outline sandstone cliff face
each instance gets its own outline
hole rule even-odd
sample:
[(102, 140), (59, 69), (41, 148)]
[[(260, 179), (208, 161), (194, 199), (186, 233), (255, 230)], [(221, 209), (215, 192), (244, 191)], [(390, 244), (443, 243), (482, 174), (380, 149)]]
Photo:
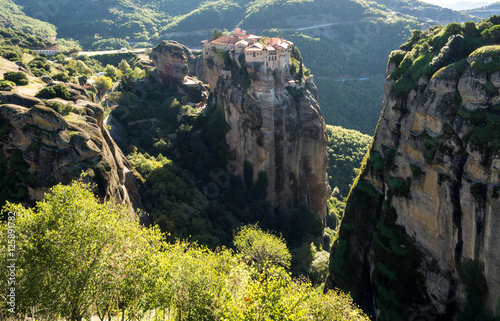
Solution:
[[(0, 169), (4, 176), (2, 178), (3, 198), (17, 197), (19, 201), (29, 202), (42, 199), (44, 194), (49, 188), (58, 183), (68, 184), (73, 180), (78, 179), (83, 171), (87, 174), (86, 179), (97, 184), (99, 196), (104, 200), (113, 199), (122, 204), (140, 206), (140, 199), (135, 178), (131, 171), (135, 171), (113, 141), (103, 123), (104, 110), (101, 106), (85, 100), (75, 100), (73, 111), (64, 116), (55, 111), (36, 98), (13, 93), (1, 92), (0, 99), (3, 103), (0, 107), (0, 146), (1, 150)], [(69, 102), (57, 99), (64, 105)]]
[(230, 128), (225, 136), (233, 159), (228, 166), (228, 171), (243, 178), (245, 162), (250, 163), (253, 167), (254, 182), (262, 170), (268, 175), (268, 198), (277, 213), (282, 214), (297, 206), (300, 200), (305, 198), (310, 208), (322, 218), (326, 217), (326, 201), (330, 191), (326, 176), (327, 158), (326, 150), (327, 140), (325, 125), (317, 99), (317, 90), (311, 79), (293, 98), (285, 87), (283, 80), (290, 76), (288, 68), (278, 68), (273, 71), (262, 64), (253, 63), (242, 66), (237, 57), (233, 60), (239, 70), (233, 70), (233, 77), (230, 70), (222, 70), (222, 62), (217, 62), (216, 53), (212, 51), (212, 56), (205, 60), (205, 80), (214, 90), (217, 102), (221, 104)]
[(500, 70), (484, 68), (494, 58), (480, 50), (464, 60), (449, 65), (430, 76), (424, 74), (409, 91), (397, 90), (395, 73), (398, 63), (390, 61), (388, 68), (383, 113), (376, 131), (373, 144), (359, 178), (350, 194), (337, 241), (332, 250), (328, 288), (338, 287), (351, 291), (359, 304), (383, 320), (434, 319), (455, 320), (460, 315), (472, 315), (475, 307), (478, 314), (482, 308), (494, 314), (498, 311), (500, 299), (500, 184), (500, 108)]
[(199, 64), (197, 59), (193, 52), (183, 45), (175, 41), (162, 41), (158, 46), (154, 48), (151, 55), (151, 59), (154, 61), (158, 75), (164, 83), (177, 84), (181, 83), (185, 76), (188, 75), (196, 76), (200, 79), (203, 79), (203, 71), (202, 64)]

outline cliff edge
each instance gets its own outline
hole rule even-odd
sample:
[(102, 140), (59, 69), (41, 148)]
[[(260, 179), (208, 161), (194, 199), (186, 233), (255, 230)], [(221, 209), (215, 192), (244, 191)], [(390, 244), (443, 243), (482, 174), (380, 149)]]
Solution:
[(383, 110), (371, 148), (349, 195), (343, 220), (332, 250), (327, 288), (337, 287), (350, 292), (361, 307), (381, 320), (492, 320), (500, 306), (500, 237), (497, 230), (500, 225), (500, 65), (499, 60), (500, 46), (495, 45), (496, 39), (488, 35), (497, 21), (486, 21), (477, 25), (469, 21), (466, 25), (453, 24), (443, 28), (434, 28), (426, 32), (415, 31), (411, 39), (398, 50), (392, 53), (388, 66)]

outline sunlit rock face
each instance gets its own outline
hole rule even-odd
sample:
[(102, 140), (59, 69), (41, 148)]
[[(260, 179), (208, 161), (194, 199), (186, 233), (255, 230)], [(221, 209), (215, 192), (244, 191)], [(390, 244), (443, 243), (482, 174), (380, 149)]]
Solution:
[(0, 92), (0, 99), (4, 104), (0, 105), (0, 122), (1, 128), (0, 145), (2, 156), (1, 170), (5, 175), (14, 178), (5, 188), (24, 192), (21, 199), (28, 202), (42, 199), (45, 193), (54, 185), (58, 183), (68, 184), (84, 175), (82, 179), (96, 183), (96, 191), (102, 200), (114, 199), (117, 203), (127, 205), (130, 209), (140, 206), (140, 197), (138, 191), (137, 174), (114, 142), (103, 122), (104, 111), (102, 106), (80, 98), (88, 97), (87, 91), (77, 92), (80, 88), (74, 88), (74, 101), (52, 99), (65, 107), (70, 102), (73, 106), (72, 111), (63, 116), (36, 98), (16, 93)]
[(162, 41), (158, 46), (153, 49), (151, 56), (151, 58), (154, 62), (156, 66), (156, 70), (160, 78), (164, 83), (177, 84), (181, 83), (185, 76), (189, 74), (188, 57), (192, 53), (184, 46), (175, 41)]
[(397, 91), (392, 75), (397, 66), (394, 62), (389, 62), (383, 111), (367, 161), (349, 197), (338, 240), (333, 247), (327, 288), (339, 287), (352, 293), (356, 301), (364, 308), (383, 320), (389, 320), (391, 316), (419, 319), (427, 317), (454, 320), (471, 309), (472, 304), (493, 314), (497, 313), (500, 297), (500, 161), (499, 105), (500, 101), (500, 71), (481, 69), (491, 58), (481, 55), (472, 55), (458, 64), (451, 64), (429, 76), (422, 76), (409, 91)]

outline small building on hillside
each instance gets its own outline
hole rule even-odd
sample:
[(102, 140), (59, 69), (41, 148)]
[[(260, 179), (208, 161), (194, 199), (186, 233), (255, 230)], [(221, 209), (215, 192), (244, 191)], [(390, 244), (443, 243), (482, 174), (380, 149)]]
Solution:
[(202, 42), (203, 50), (203, 54), (205, 58), (209, 57), (210, 51), (215, 49), (216, 51), (223, 50), (233, 52), (236, 54), (243, 54), (245, 57), (245, 61), (250, 63), (255, 62), (262, 63), (271, 68), (291, 66), (290, 54), (293, 43), (278, 36), (273, 38), (264, 38), (260, 36), (249, 34), (239, 28), (235, 28), (231, 36), (225, 35), (213, 40), (206, 40)]

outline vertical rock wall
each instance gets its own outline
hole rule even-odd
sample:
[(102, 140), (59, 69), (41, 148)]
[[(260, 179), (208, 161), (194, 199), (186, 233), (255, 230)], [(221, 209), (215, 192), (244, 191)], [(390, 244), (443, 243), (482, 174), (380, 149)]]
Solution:
[(243, 72), (249, 75), (251, 83), (246, 89), (241, 79), (235, 79), (235, 71), (223, 70), (221, 62), (217, 62), (216, 52), (205, 60), (205, 80), (214, 91), (218, 101), (223, 107), (226, 120), (230, 127), (226, 137), (230, 152), (235, 156), (229, 165), (228, 170), (237, 175), (243, 176), (245, 161), (253, 165), (254, 180), (256, 180), (259, 172), (264, 171), (268, 178), (268, 198), (277, 213), (281, 214), (298, 205), (300, 200), (305, 198), (310, 208), (322, 218), (326, 217), (326, 201), (330, 191), (326, 176), (327, 158), (326, 150), (327, 142), (326, 130), (317, 98), (317, 90), (311, 78), (302, 89), (298, 89), (294, 98), (285, 87), (285, 79), (290, 76), (288, 68), (277, 68), (273, 71), (262, 64), (252, 63), (242, 66), (237, 57), (232, 57), (240, 69), (245, 68)]
[(339, 287), (352, 293), (358, 304), (382, 320), (454, 320), (466, 316), (492, 314), (498, 313), (500, 298), (500, 183), (500, 134), (499, 130), (500, 70), (485, 70), (483, 66), (492, 60), (488, 54), (471, 54), (467, 59), (447, 66), (430, 76), (424, 74), (409, 91), (398, 90), (393, 76), (398, 64), (391, 62), (388, 68), (383, 113), (376, 131), (373, 144), (359, 177), (350, 193), (337, 241), (332, 250), (328, 288)]

